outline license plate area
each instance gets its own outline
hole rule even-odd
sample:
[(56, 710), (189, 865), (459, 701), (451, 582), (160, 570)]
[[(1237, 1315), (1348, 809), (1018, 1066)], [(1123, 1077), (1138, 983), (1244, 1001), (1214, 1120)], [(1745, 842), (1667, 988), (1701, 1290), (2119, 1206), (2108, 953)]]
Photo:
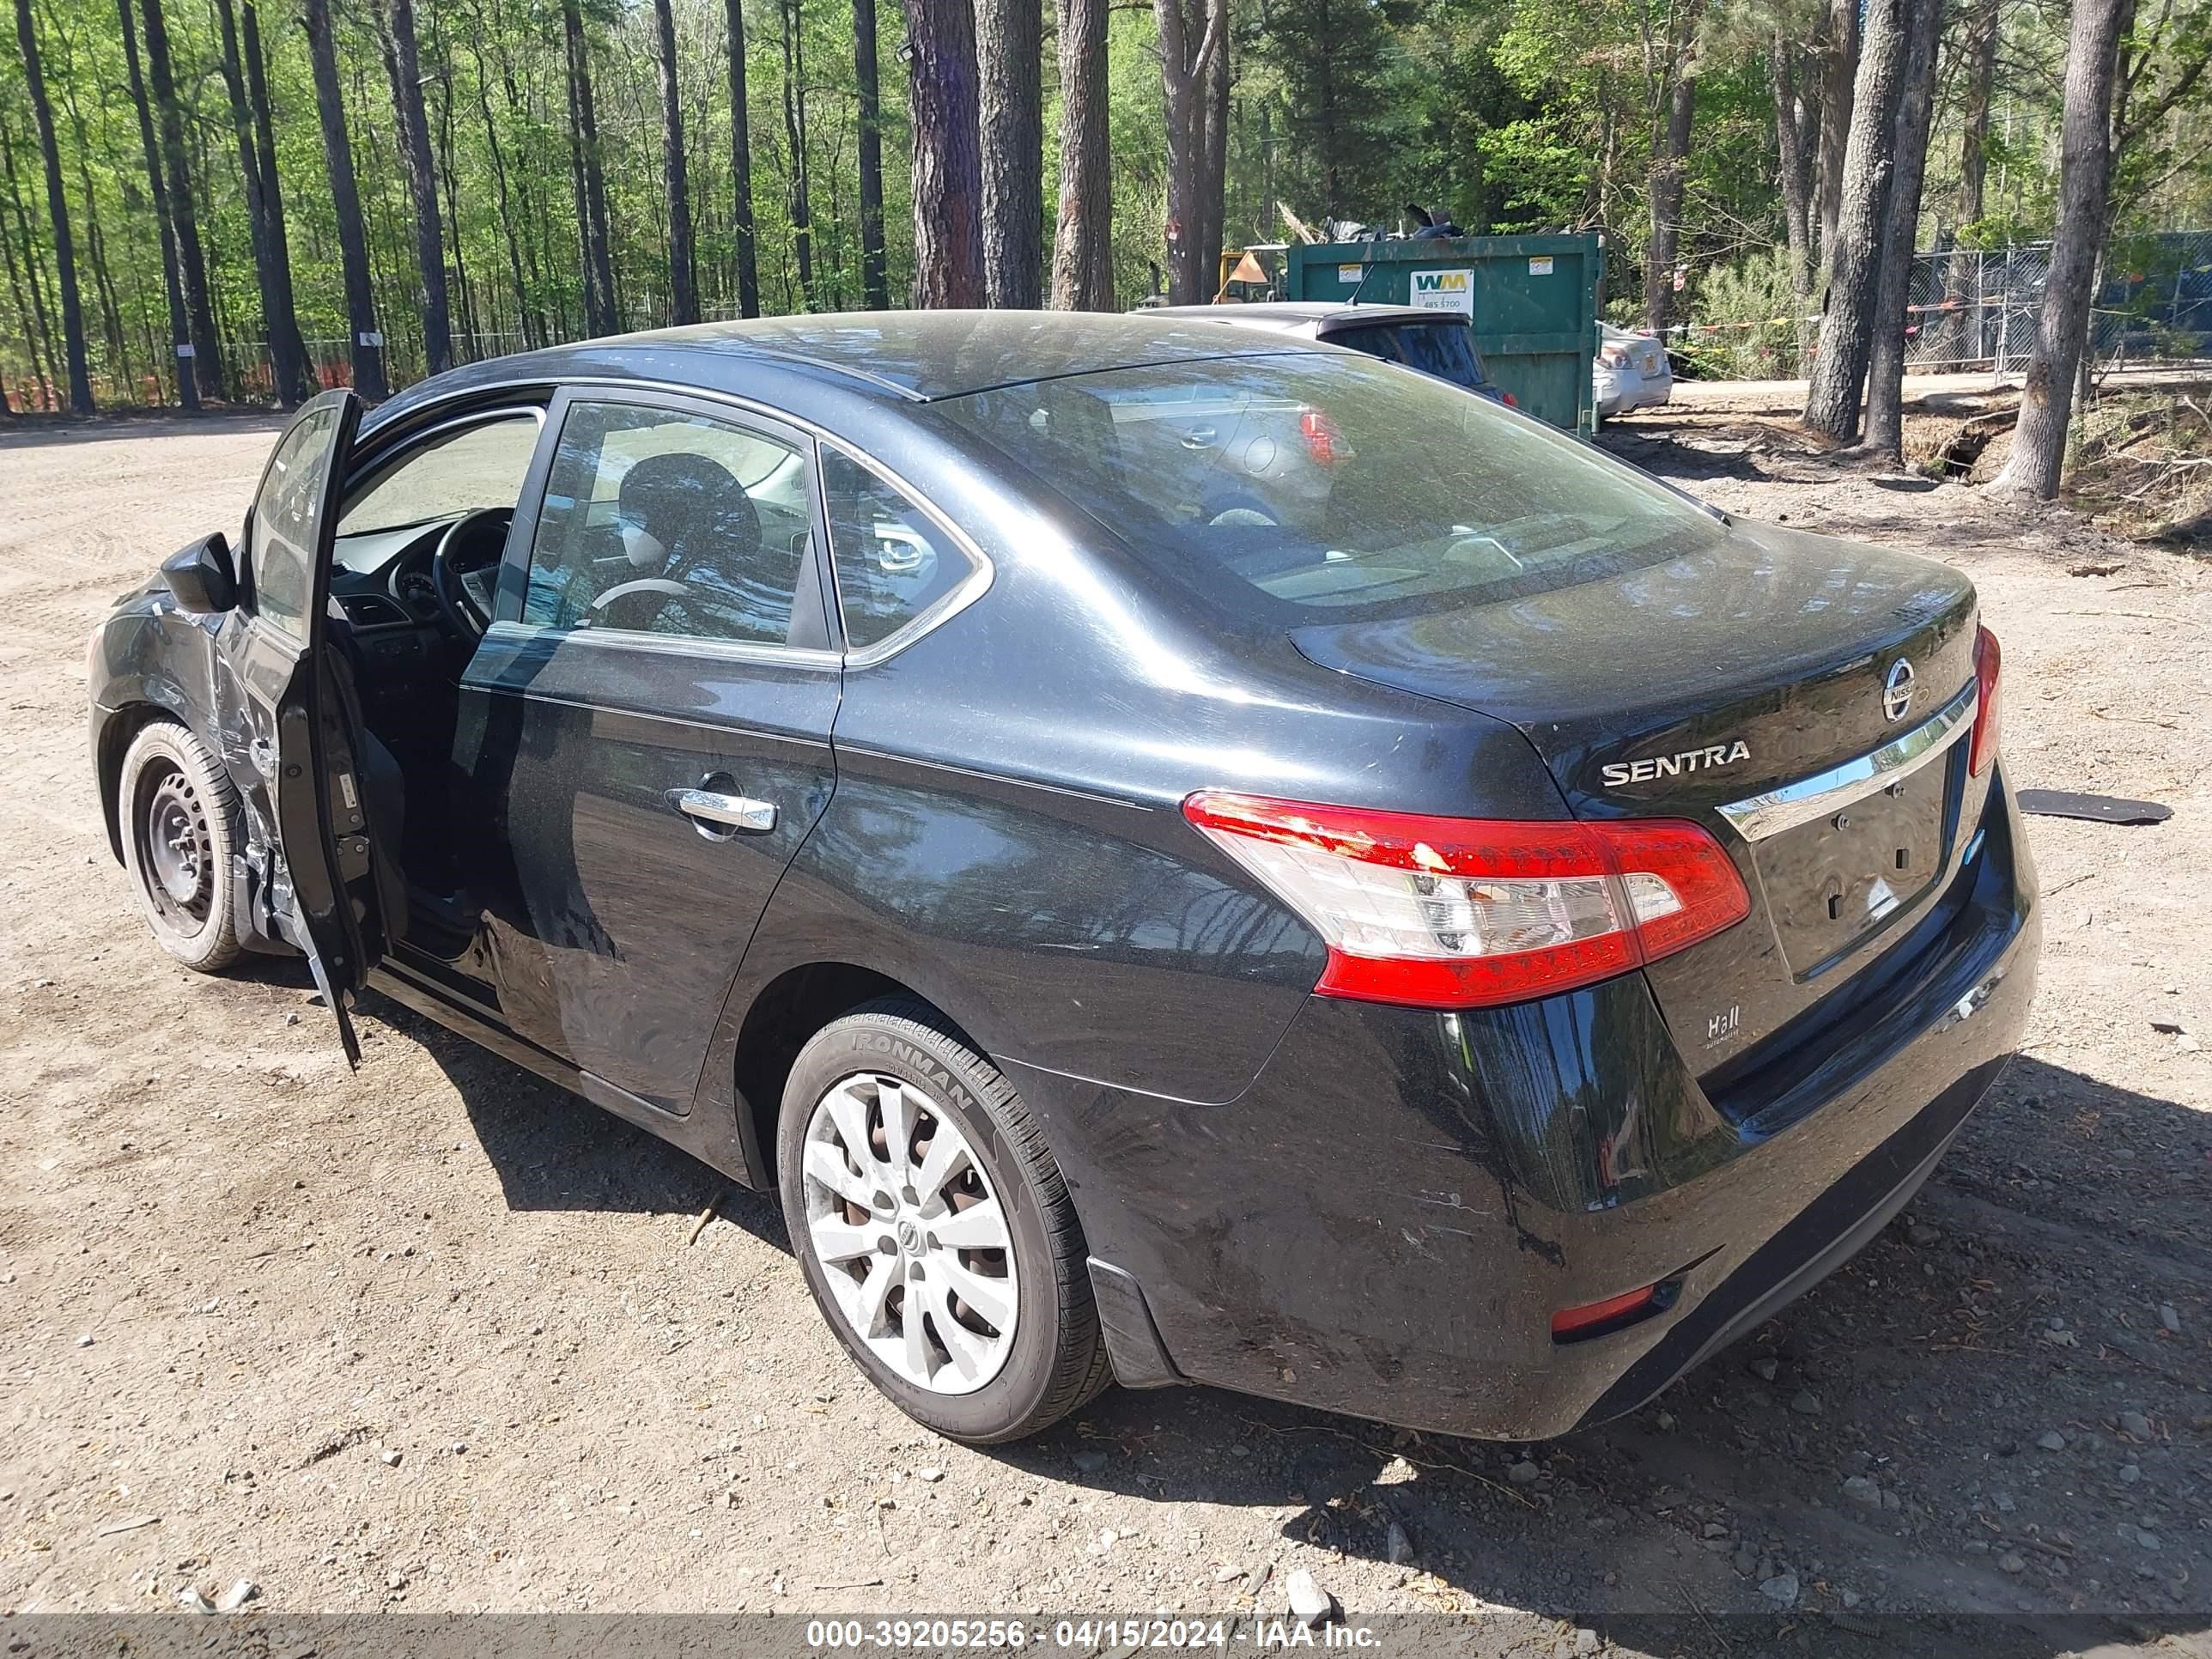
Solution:
[(1944, 763), (1927, 766), (1833, 812), (1759, 842), (1753, 855), (1777, 935), (1794, 977), (1808, 978), (1905, 911), (1929, 890), (1945, 865), (1948, 757)]

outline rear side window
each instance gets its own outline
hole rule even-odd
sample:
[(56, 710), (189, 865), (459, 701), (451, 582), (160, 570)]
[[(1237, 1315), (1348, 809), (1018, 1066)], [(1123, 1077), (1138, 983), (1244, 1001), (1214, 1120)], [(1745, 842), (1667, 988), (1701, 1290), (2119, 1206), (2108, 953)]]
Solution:
[(830, 446), (823, 447), (823, 481), (842, 612), (848, 646), (860, 650), (882, 643), (952, 599), (976, 568), (973, 560), (930, 516), (901, 490)]
[(1468, 324), (1456, 323), (1368, 325), (1354, 328), (1333, 330), (1324, 337), (1328, 342), (1429, 374), (1452, 384), (1473, 390), (1483, 387), (1487, 380)]
[(558, 629), (599, 628), (750, 643), (788, 643), (797, 589), (812, 544), (805, 456), (783, 439), (743, 425), (678, 410), (626, 403), (572, 404), (563, 422), (533, 538), (522, 621)]
[(1610, 577), (1712, 547), (1723, 532), (1698, 507), (1583, 443), (1454, 386), (1344, 354), (1300, 353), (1109, 370), (1000, 388), (936, 403), (932, 410), (1022, 466), (1036, 485), (1080, 507), (1152, 574), (1195, 589), (1235, 616), (1300, 626), (1320, 611), (1349, 618), (1411, 615), (1443, 605), (1483, 604)]
[(332, 429), (341, 413), (336, 406), (302, 416), (289, 428), (276, 451), (252, 514), (249, 568), (255, 612), (298, 639), (307, 637), (306, 613), (313, 591), (315, 529), (326, 477)]

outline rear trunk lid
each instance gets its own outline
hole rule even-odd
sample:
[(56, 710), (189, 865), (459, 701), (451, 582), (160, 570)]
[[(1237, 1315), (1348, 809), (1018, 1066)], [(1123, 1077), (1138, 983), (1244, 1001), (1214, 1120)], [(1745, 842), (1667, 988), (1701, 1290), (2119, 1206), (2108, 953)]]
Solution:
[[(1300, 651), (1319, 665), (1506, 720), (1527, 734), (1577, 817), (1691, 817), (1712, 831), (1737, 863), (1753, 901), (1747, 921), (1647, 970), (1680, 1048), (1699, 1073), (1726, 1060), (1807, 1008), (1929, 905), (1974, 827), (1964, 812), (1977, 605), (1969, 582), (1928, 559), (1766, 526), (1743, 524), (1700, 553), (1552, 591), (1393, 619), (1305, 627), (1292, 635)], [(1813, 817), (1824, 785), (1875, 754), (1899, 763), (1890, 783)]]

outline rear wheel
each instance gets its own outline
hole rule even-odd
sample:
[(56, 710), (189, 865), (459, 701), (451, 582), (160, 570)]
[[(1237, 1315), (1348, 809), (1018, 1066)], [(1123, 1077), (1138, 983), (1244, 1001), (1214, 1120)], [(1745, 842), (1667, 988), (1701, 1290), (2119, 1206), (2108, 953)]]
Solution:
[(236, 792), (219, 763), (195, 735), (181, 725), (161, 720), (140, 731), (126, 752), (121, 769), (116, 808), (125, 862), (137, 884), (141, 906), (157, 940), (175, 959), (200, 972), (216, 972), (231, 964), (240, 954), (228, 873), (232, 852), (242, 842), (242, 819)]
[(809, 1286), (834, 1332), (878, 1388), (921, 1423), (953, 1438), (981, 1444), (1039, 1432), (1098, 1392), (1109, 1376), (1085, 1265), (1086, 1249), (1060, 1171), (1012, 1086), (988, 1061), (945, 1030), (926, 1004), (902, 997), (873, 1003), (823, 1028), (800, 1052), (786, 1087), (779, 1137), (779, 1180), (788, 1229)]

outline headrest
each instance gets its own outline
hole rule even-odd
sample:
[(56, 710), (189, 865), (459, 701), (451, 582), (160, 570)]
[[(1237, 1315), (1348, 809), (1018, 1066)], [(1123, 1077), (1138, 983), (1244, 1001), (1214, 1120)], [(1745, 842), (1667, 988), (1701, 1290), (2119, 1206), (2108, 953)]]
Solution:
[(759, 548), (762, 532), (757, 514), (749, 496), (726, 467), (708, 458), (686, 453), (649, 455), (633, 465), (620, 482), (617, 518), (652, 535), (672, 557), (725, 560), (746, 558)]

